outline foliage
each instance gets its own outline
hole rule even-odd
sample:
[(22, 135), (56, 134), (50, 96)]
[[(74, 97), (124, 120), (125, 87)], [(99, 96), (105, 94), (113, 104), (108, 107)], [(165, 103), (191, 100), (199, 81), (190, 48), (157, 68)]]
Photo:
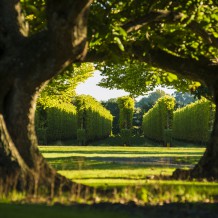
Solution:
[(157, 100), (162, 97), (166, 95), (166, 93), (162, 90), (157, 89), (157, 90), (152, 92), (148, 94), (148, 96), (142, 98), (137, 102), (136, 103), (136, 107), (138, 107), (142, 109), (144, 113), (145, 112), (146, 112), (153, 107)]
[(173, 142), (172, 137), (172, 129), (165, 129), (164, 132), (164, 146), (169, 147), (173, 145), (173, 143), (172, 140)]
[[(137, 128), (141, 128), (142, 124), (143, 114), (153, 107), (157, 100), (161, 97), (167, 94), (162, 90), (157, 89), (157, 90), (152, 92), (148, 94), (146, 95), (148, 96), (143, 97), (138, 101), (136, 101), (135, 106), (134, 114), (133, 119), (133, 125)], [(136, 131), (138, 131), (137, 129)], [(140, 133), (140, 130), (139, 131)]]
[(115, 64), (113, 63), (105, 65), (105, 62), (97, 67), (101, 70), (101, 74), (104, 78), (100, 81), (99, 86), (112, 89), (113, 88), (118, 89), (122, 89), (128, 92), (135, 97), (146, 94), (149, 91), (153, 91), (155, 87), (160, 86), (172, 88), (184, 91), (190, 90), (190, 87), (198, 87), (200, 84), (177, 76), (171, 73), (166, 72), (160, 69), (155, 68), (150, 66), (144, 62), (134, 61), (134, 63), (124, 62), (125, 63)]
[(75, 138), (77, 135), (76, 128), (77, 130), (77, 114), (76, 109), (71, 103), (72, 97), (76, 95), (75, 91), (76, 87), (79, 83), (84, 81), (92, 75), (94, 69), (93, 64), (88, 63), (84, 63), (79, 65), (73, 65), (69, 67), (63, 72), (54, 77), (42, 91), (38, 99), (37, 103), (36, 120), (39, 120), (36, 123), (36, 130), (39, 142), (45, 144), (55, 140), (63, 140)]
[(131, 129), (121, 129), (120, 134), (123, 146), (124, 145), (130, 145), (131, 143), (132, 134)]
[[(101, 82), (101, 86), (112, 88), (112, 87), (124, 89), (136, 96), (150, 90), (155, 86), (160, 84), (164, 84), (178, 88), (183, 91), (187, 91), (195, 89), (200, 86), (200, 82), (193, 82), (188, 79), (201, 81), (204, 80), (197, 71), (203, 70), (202, 66), (217, 65), (217, 57), (218, 53), (217, 46), (217, 33), (218, 11), (216, 1), (212, 0), (208, 1), (183, 1), (179, 2), (165, 1), (133, 1), (135, 0), (125, 1), (111, 0), (109, 1), (95, 2), (92, 6), (89, 20), (90, 24), (89, 32), (89, 36), (91, 40), (90, 47), (90, 54), (99, 54), (99, 59), (106, 61), (103, 65), (98, 67), (103, 70), (103, 75), (108, 77)], [(193, 63), (193, 67), (188, 68), (192, 73), (184, 72), (186, 61)], [(205, 70), (203, 74), (208, 74)]]
[(50, 98), (50, 100), (45, 103), (47, 104), (41, 105), (43, 104), (38, 104), (36, 112), (36, 118), (35, 122), (36, 134), (37, 134), (39, 143), (44, 144), (57, 140), (61, 140), (72, 139), (76, 137), (77, 121), (77, 115), (75, 106), (69, 103), (63, 103), (65, 102), (60, 103), (56, 100), (51, 100)]
[(141, 129), (142, 123), (142, 113), (143, 115), (141, 108), (139, 108), (135, 107), (134, 109), (133, 118), (133, 122), (132, 120), (133, 126), (133, 132), (132, 130), (133, 135), (140, 135), (142, 131)]
[(202, 99), (177, 110), (174, 112), (173, 125), (173, 137), (177, 139), (188, 141), (204, 143), (208, 141), (213, 124), (215, 113), (215, 105), (213, 104), (209, 101), (204, 98), (202, 98)]
[(173, 112), (175, 105), (175, 100), (173, 97), (169, 96), (166, 95), (158, 100), (152, 109), (151, 109), (146, 113), (144, 114), (142, 128), (143, 128), (144, 136), (155, 140), (160, 142), (164, 142), (164, 131), (167, 129), (171, 129), (172, 127), (172, 122)]
[[(149, 2), (145, 0), (137, 1), (132, 0), (127, 2), (123, 1), (111, 0), (107, 1), (95, 2), (92, 6), (89, 21), (91, 24), (89, 33), (92, 38), (91, 45), (91, 49), (96, 49), (103, 45), (103, 38), (107, 39), (106, 43), (116, 45), (118, 49), (122, 50), (126, 49), (126, 42), (130, 42), (134, 40), (148, 41), (152, 44), (174, 54), (193, 57), (197, 59), (198, 55), (213, 56), (215, 52), (212, 45), (211, 49), (208, 41), (208, 44), (203, 36), (199, 33), (195, 33), (196, 29), (191, 29), (193, 23), (197, 22), (198, 28), (210, 34), (214, 37), (218, 37), (216, 27), (211, 24), (217, 24), (217, 8), (214, 1), (183, 1), (179, 3), (170, 1), (156, 2)], [(110, 56), (111, 54), (109, 45), (107, 47)], [(209, 53), (206, 55), (206, 47)], [(193, 45), (194, 40), (196, 40)]]
[(45, 0), (33, 0), (35, 1), (27, 0), (20, 0), (22, 7), (23, 12), (25, 17), (26, 22), (28, 23), (30, 35), (43, 30), (46, 28), (46, 7)]
[(86, 145), (86, 130), (84, 129), (77, 129), (77, 140), (80, 146), (81, 145)]
[(106, 109), (110, 111), (110, 112), (113, 116), (112, 130), (113, 134), (118, 134), (119, 132), (119, 109), (117, 101), (117, 99), (113, 98), (115, 99), (110, 99), (106, 101), (102, 101), (101, 103)]
[(77, 108), (77, 114), (78, 119), (77, 122), (78, 128), (83, 129), (85, 129), (86, 133), (86, 142), (107, 137), (111, 134), (112, 124), (113, 117), (110, 112), (101, 105), (100, 102), (96, 101), (93, 97), (86, 95), (80, 95), (73, 98), (73, 103)]
[(132, 127), (132, 123), (134, 108), (134, 99), (128, 96), (122, 96), (124, 97), (120, 97), (117, 99), (119, 110), (119, 125), (120, 129), (131, 129)]
[(176, 93), (175, 91), (172, 95), (176, 100), (176, 108), (180, 108), (185, 106), (191, 103), (196, 101), (197, 100), (193, 95), (186, 92), (185, 93), (176, 91)]
[(93, 75), (94, 68), (93, 64), (89, 63), (82, 63), (84, 64), (77, 65), (75, 64), (70, 66), (61, 73), (54, 77), (42, 91), (38, 100), (39, 103), (47, 102), (49, 98), (53, 99), (57, 99), (58, 101), (67, 102), (71, 102), (72, 97), (76, 95), (75, 89), (79, 83), (83, 82)]
[[(125, 89), (134, 95), (144, 94), (147, 90), (152, 90), (154, 86), (161, 84), (172, 86), (183, 91), (192, 90), (196, 90), (200, 86), (200, 82), (193, 82), (188, 79), (200, 80), (201, 84), (204, 80), (198, 74), (199, 69), (204, 70), (202, 66), (217, 65), (218, 45), (217, 40), (218, 36), (217, 32), (218, 12), (216, 1), (212, 0), (182, 1), (180, 3), (169, 1), (156, 2), (143, 0), (139, 1), (131, 0), (127, 2), (125, 1), (111, 0), (109, 1), (93, 1), (89, 15), (88, 38), (90, 42), (89, 47), (88, 59), (99, 62), (104, 61), (99, 67), (107, 77), (101, 84), (106, 87), (113, 87)], [(31, 34), (46, 29), (45, 0), (39, 0), (33, 1), (27, 0), (21, 1), (26, 20), (29, 24)], [(192, 73), (185, 73), (180, 66), (184, 66), (187, 60), (195, 64), (191, 68)], [(156, 52), (166, 54), (167, 58), (160, 62), (156, 56)], [(178, 58), (178, 62), (174, 67), (175, 61), (174, 57)], [(202, 89), (196, 93), (202, 94)]]

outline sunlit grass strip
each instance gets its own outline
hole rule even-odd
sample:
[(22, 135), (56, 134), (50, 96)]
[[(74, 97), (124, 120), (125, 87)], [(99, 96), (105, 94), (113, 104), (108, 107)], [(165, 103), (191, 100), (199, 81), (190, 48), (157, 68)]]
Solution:
[(81, 157), (79, 156), (88, 157), (123, 157), (127, 158), (150, 157), (188, 157), (192, 156), (199, 157), (202, 155), (205, 150), (204, 148), (171, 148), (155, 147), (149, 148), (151, 147), (118, 147), (102, 146), (98, 147), (94, 146), (85, 146), (87, 147), (81, 146), (40, 146), (40, 149), (45, 157), (47, 158), (70, 157)]
[(160, 180), (140, 179), (121, 179), (123, 178), (99, 179), (91, 178), (89, 179), (73, 179), (75, 182), (95, 187), (106, 187), (104, 186), (110, 187), (114, 187), (133, 186), (151, 186), (155, 187), (164, 186), (187, 186), (195, 188), (207, 188), (208, 191), (210, 191), (210, 188), (213, 188), (213, 192), (217, 193), (218, 196), (218, 183), (216, 182), (208, 182), (188, 181), (168, 180)]
[(135, 179), (139, 179), (144, 178), (144, 180), (147, 176), (156, 175), (171, 175), (174, 169), (175, 168), (158, 168), (154, 167), (156, 168), (152, 168), (130, 169), (131, 170), (123, 169), (104, 169), (100, 170), (95, 169), (91, 170), (63, 170), (59, 171), (59, 173), (71, 179), (82, 179), (101, 178), (108, 178), (108, 179), (112, 178), (116, 178)]
[(155, 152), (159, 153), (166, 152), (164, 153), (177, 152), (184, 153), (191, 152), (196, 153), (194, 152), (203, 153), (205, 150), (205, 148), (189, 148), (181, 147), (183, 148), (172, 147), (168, 148), (162, 147), (133, 147), (115, 146), (116, 147), (108, 146), (39, 146), (39, 147), (42, 152), (54, 151), (62, 151), (60, 152), (69, 151), (79, 152), (78, 151), (84, 152), (86, 151), (90, 153), (97, 151), (102, 153), (109, 152), (134, 152)]
[(203, 155), (201, 154), (173, 154), (169, 153), (151, 154), (132, 154), (134, 153), (128, 154), (106, 154), (92, 153), (88, 154), (80, 153), (75, 153), (71, 152), (73, 153), (43, 153), (43, 156), (46, 158), (54, 158), (71, 157), (82, 157), (80, 156), (87, 157), (102, 157), (100, 158), (109, 157), (114, 158), (118, 157), (123, 158), (127, 158), (152, 157), (200, 157)]

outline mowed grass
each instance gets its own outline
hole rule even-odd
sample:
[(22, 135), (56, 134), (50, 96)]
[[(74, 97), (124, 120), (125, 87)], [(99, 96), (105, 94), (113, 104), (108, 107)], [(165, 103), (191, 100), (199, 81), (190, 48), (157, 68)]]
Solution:
[(166, 180), (160, 179), (166, 176), (170, 176), (176, 168), (183, 168), (190, 169), (197, 163), (204, 152), (206, 148), (188, 147), (172, 147), (174, 148), (131, 146), (127, 147), (121, 146), (104, 146), (100, 145), (98, 146), (40, 146), (40, 150), (51, 165), (58, 170), (59, 173), (78, 183), (98, 188), (110, 189), (114, 188), (119, 193), (114, 197), (118, 202), (125, 197), (125, 201), (137, 199), (137, 202), (151, 203), (170, 202), (183, 202), (188, 201), (193, 202), (197, 202), (201, 201), (212, 202), (216, 201), (218, 194), (218, 182), (196, 181), (184, 181)]
[[(112, 218), (110, 217), (117, 218), (131, 218), (133, 214), (123, 211), (125, 210), (112, 210), (109, 208), (100, 207), (98, 208), (89, 206), (77, 205), (66, 206), (62, 205), (47, 206), (45, 205), (30, 205), (12, 204), (8, 204), (0, 203), (0, 207), (1, 215), (2, 218), (40, 218), (94, 218)], [(140, 217), (144, 217), (142, 216), (140, 215)]]
[(63, 175), (73, 180), (87, 185), (98, 186), (105, 185), (109, 186), (120, 185), (140, 185), (146, 183), (155, 176), (167, 176), (171, 175), (175, 168), (189, 168), (196, 164), (199, 159), (202, 155), (205, 149), (203, 148), (174, 148), (152, 147), (145, 147), (103, 146), (40, 146), (40, 149), (51, 165), (59, 171)]
[(113, 204), (77, 205), (63, 206), (65, 205), (58, 205), (48, 206), (44, 205), (12, 204), (4, 204), (0, 203), (1, 217), (6, 218), (39, 218), (37, 217), (44, 218), (161, 218), (167, 218), (171, 217), (182, 218), (186, 217), (189, 218), (216, 218), (218, 213), (218, 208), (216, 204), (206, 204), (202, 203), (194, 204), (193, 203), (189, 204), (168, 204), (161, 206), (156, 205), (152, 206), (137, 207), (133, 205)]

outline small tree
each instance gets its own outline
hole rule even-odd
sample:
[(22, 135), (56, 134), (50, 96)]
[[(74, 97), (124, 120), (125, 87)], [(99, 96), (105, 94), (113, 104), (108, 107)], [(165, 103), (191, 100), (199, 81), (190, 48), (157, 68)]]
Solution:
[(102, 101), (101, 103), (106, 109), (110, 111), (110, 112), (113, 116), (112, 132), (115, 136), (116, 135), (119, 133), (119, 109), (118, 105), (117, 100), (116, 98), (111, 98), (113, 99), (110, 99), (106, 101)]
[(118, 101), (119, 113), (119, 124), (121, 135), (122, 140), (123, 144), (130, 144), (131, 132), (132, 124), (134, 109), (134, 99), (128, 96), (124, 96), (119, 98), (118, 97), (117, 103)]

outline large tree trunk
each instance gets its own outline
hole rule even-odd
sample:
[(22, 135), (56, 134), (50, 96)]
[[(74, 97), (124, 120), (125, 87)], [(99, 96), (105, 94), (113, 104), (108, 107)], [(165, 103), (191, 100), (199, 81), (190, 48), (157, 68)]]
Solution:
[[(216, 105), (215, 119), (213, 128), (212, 133), (204, 154), (194, 168), (190, 170), (185, 170), (177, 169), (173, 174), (173, 178), (180, 179), (189, 179), (196, 178), (200, 179), (202, 178), (206, 178), (210, 180), (217, 180), (218, 178), (218, 89), (214, 93), (214, 101)], [(216, 87), (214, 88), (217, 89)]]
[(84, 57), (86, 49), (87, 13), (91, 0), (81, 0), (73, 1), (67, 0), (59, 1), (47, 0), (48, 22), (48, 29), (31, 37), (26, 37), (27, 35), (20, 12), (19, 1), (15, 0), (4, 0), (0, 2), (0, 23), (1, 27), (0, 32), (0, 182), (1, 192), (7, 193), (14, 189), (36, 194), (40, 191), (44, 193), (52, 195), (62, 192), (62, 190), (71, 191), (81, 190), (81, 187), (57, 173), (54, 169), (49, 166), (37, 148), (38, 144), (35, 132), (34, 120), (37, 96), (42, 85), (62, 70), (66, 66), (76, 61), (80, 61)]
[(203, 156), (198, 163), (191, 172), (191, 176), (197, 178), (202, 178), (214, 179), (218, 179), (218, 91), (217, 91), (215, 92), (214, 93), (215, 96), (214, 96), (216, 107), (215, 119), (213, 129), (210, 140), (207, 147), (205, 152)]
[(31, 193), (37, 194), (39, 189), (47, 190), (47, 193), (53, 194), (58, 192), (60, 186), (65, 186), (64, 188), (70, 190), (72, 186), (72, 182), (57, 174), (56, 171), (49, 166), (39, 151), (37, 145), (37, 139), (35, 134), (34, 121), (36, 102), (38, 91), (33, 88), (35, 87), (22, 80), (17, 80), (15, 79), (13, 84), (2, 104), (4, 109), (1, 115), (1, 125), (0, 127), (2, 136), (1, 139), (2, 146), (1, 157), (5, 159), (1, 161), (1, 169), (4, 173), (2, 179), (7, 191), (14, 188), (27, 191)]

